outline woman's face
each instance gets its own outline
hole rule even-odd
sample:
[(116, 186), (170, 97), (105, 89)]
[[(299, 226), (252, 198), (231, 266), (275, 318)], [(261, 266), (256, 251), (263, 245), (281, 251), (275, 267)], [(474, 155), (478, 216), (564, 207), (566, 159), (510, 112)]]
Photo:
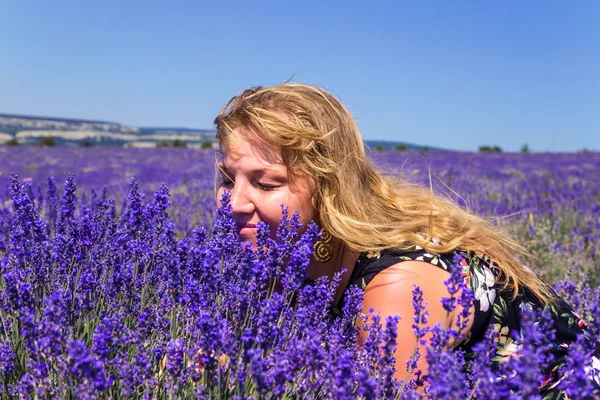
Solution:
[(217, 206), (224, 191), (231, 190), (231, 204), (238, 231), (242, 240), (256, 244), (257, 231), (256, 224), (262, 221), (271, 227), (271, 237), (274, 239), (281, 215), (281, 203), (288, 207), (288, 212), (290, 216), (297, 210), (301, 215), (301, 221), (305, 226), (313, 217), (311, 202), (312, 192), (309, 184), (310, 180), (306, 177), (294, 180), (297, 187), (291, 188), (288, 179), (288, 172), (279, 152), (271, 146), (252, 137), (244, 127), (235, 130), (237, 138), (226, 145), (224, 157), (220, 160), (218, 169), (222, 179), (217, 194)]

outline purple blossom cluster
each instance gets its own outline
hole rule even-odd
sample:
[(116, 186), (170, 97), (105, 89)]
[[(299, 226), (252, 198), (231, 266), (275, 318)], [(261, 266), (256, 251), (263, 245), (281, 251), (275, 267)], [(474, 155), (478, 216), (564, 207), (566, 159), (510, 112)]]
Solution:
[(176, 149), (162, 148), (150, 149), (93, 147), (89, 148), (66, 147), (44, 148), (25, 146), (10, 148), (0, 146), (0, 202), (9, 201), (11, 196), (6, 189), (9, 185), (9, 179), (11, 172), (17, 174), (23, 184), (32, 186), (28, 189), (39, 202), (47, 195), (47, 189), (44, 184), (48, 176), (54, 176), (57, 182), (64, 182), (71, 173), (77, 178), (78, 194), (84, 203), (92, 196), (102, 196), (103, 189), (117, 200), (116, 208), (118, 212), (125, 205), (120, 200), (125, 198), (129, 190), (128, 181), (131, 176), (136, 177), (141, 191), (147, 193), (154, 193), (163, 182), (168, 182), (171, 196), (170, 218), (179, 234), (190, 235), (196, 226), (201, 225), (209, 230), (214, 216), (215, 202), (213, 193), (214, 185), (215, 156), (213, 150)]
[[(0, 198), (0, 398), (365, 398), (429, 398), (452, 399), (475, 398), (542, 398), (537, 389), (546, 378), (540, 368), (551, 362), (554, 328), (548, 312), (522, 311), (523, 328), (512, 338), (520, 347), (496, 368), (498, 332), (491, 325), (486, 337), (474, 346), (476, 358), (467, 358), (465, 352), (449, 350), (448, 343), (463, 339), (463, 329), (472, 317), (467, 311), (474, 294), (464, 286), (459, 260), (451, 267), (443, 307), (450, 313), (461, 308), (455, 327), (428, 326), (427, 306), (418, 287), (413, 290), (414, 315), (383, 319), (374, 313), (361, 314), (362, 290), (349, 288), (342, 311), (331, 305), (341, 275), (310, 282), (305, 271), (318, 235), (317, 225), (302, 226), (296, 213), (290, 217), (284, 208), (275, 241), (262, 223), (255, 251), (237, 236), (227, 194), (213, 216), (212, 171), (180, 180), (154, 170), (142, 184), (115, 173), (129, 162), (124, 155), (99, 161), (98, 165), (117, 163), (122, 167), (107, 170), (107, 179), (85, 180), (81, 187), (69, 173), (57, 173), (61, 181), (29, 173), (21, 180), (14, 175), (3, 181), (7, 190)], [(594, 177), (565, 167), (564, 190), (578, 190), (579, 202), (568, 200), (568, 194), (542, 190), (531, 209), (531, 191), (521, 195), (508, 189), (513, 179), (494, 190), (515, 195), (498, 201), (507, 203), (507, 212), (526, 209), (521, 218), (514, 218), (505, 226), (529, 239), (524, 244), (553, 269), (557, 259), (567, 267), (549, 274), (559, 278), (553, 288), (572, 305), (588, 328), (570, 347), (561, 370), (561, 388), (572, 398), (596, 398), (600, 395), (589, 374), (591, 346), (600, 338), (600, 289), (593, 271), (600, 271), (596, 255), (600, 222), (594, 207), (600, 185), (592, 187)], [(397, 318), (410, 319), (419, 344), (406, 366), (408, 373), (399, 380), (394, 357), (397, 341)], [(458, 167), (450, 187), (472, 199), (494, 198), (489, 185), (460, 191)], [(426, 165), (443, 173), (442, 155), (431, 153)], [(511, 169), (528, 168), (526, 160), (505, 158)], [(357, 318), (369, 334), (365, 342), (358, 344)], [(581, 171), (599, 162), (597, 156), (578, 165)], [(185, 196), (176, 197), (161, 180), (168, 181)], [(494, 161), (481, 159), (481, 171), (490, 171)], [(378, 162), (390, 166), (391, 155), (380, 154)], [(142, 188), (157, 188), (152, 198), (146, 199)], [(394, 154), (396, 171), (406, 161)], [(539, 190), (539, 182), (531, 178), (532, 190)], [(205, 172), (212, 158), (201, 161)], [(494, 181), (481, 175), (476, 182)], [(489, 212), (499, 211), (486, 202)], [(180, 218), (189, 211), (192, 219)]]
[[(1, 392), (5, 397), (48, 398), (75, 396), (79, 398), (160, 398), (164, 397), (233, 398), (267, 396), (352, 397), (357, 390), (378, 398), (393, 389), (393, 370), (389, 367), (395, 344), (394, 324), (382, 328), (382, 335), (370, 345), (371, 353), (357, 349), (354, 320), (359, 313), (361, 290), (352, 290), (341, 317), (332, 319), (331, 303), (341, 276), (309, 282), (305, 271), (319, 232), (315, 223), (303, 228), (296, 213), (289, 219), (284, 208), (277, 242), (270, 238), (269, 226), (262, 224), (256, 252), (248, 243), (241, 243), (237, 235), (228, 196), (224, 197), (211, 233), (199, 226), (192, 238), (177, 239), (173, 224), (169, 218), (169, 190), (163, 185), (148, 202), (132, 178), (126, 204), (121, 213), (116, 213), (114, 199), (92, 195), (86, 203), (77, 198), (74, 177), (67, 177), (60, 197), (54, 179), (48, 179), (48, 190), (42, 205), (14, 175), (10, 179), (11, 204), (2, 208), (2, 234), (0, 355), (2, 359)], [(384, 363), (377, 353), (380, 348), (387, 349)], [(382, 365), (389, 366), (383, 373), (377, 372)]]

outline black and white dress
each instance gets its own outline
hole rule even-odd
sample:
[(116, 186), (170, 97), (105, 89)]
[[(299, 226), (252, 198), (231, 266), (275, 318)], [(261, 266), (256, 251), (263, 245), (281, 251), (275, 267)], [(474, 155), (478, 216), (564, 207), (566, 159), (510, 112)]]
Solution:
[[(483, 339), (490, 324), (497, 333), (497, 351), (492, 363), (499, 363), (508, 358), (519, 350), (519, 343), (515, 338), (521, 327), (521, 310), (541, 310), (542, 307), (534, 295), (525, 290), (521, 289), (516, 299), (512, 300), (511, 295), (500, 290), (495, 284), (500, 271), (489, 259), (471, 252), (455, 252), (439, 255), (427, 253), (424, 249), (417, 247), (412, 251), (403, 251), (391, 249), (374, 253), (362, 253), (356, 263), (347, 286), (354, 285), (365, 288), (376, 275), (388, 267), (400, 262), (412, 260), (426, 262), (448, 271), (455, 259), (456, 254), (461, 256), (462, 273), (464, 281), (473, 291), (475, 297), (473, 322), (472, 327), (466, 338), (457, 348), (465, 351), (467, 359), (473, 356), (472, 346)], [(565, 362), (565, 356), (571, 343), (575, 341), (578, 334), (585, 334), (585, 323), (564, 300), (550, 306), (556, 332), (552, 350), (555, 360), (544, 370), (545, 380), (540, 383), (540, 392), (545, 398), (568, 398), (559, 388), (561, 378), (559, 374), (560, 368)], [(595, 351), (592, 357), (594, 382), (600, 389), (600, 345), (596, 343)], [(338, 307), (343, 304), (343, 297)]]

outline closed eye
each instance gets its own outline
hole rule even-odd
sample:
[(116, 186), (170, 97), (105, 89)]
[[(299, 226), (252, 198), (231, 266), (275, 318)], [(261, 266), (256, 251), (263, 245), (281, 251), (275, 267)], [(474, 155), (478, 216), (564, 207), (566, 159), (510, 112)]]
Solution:
[[(265, 185), (258, 182), (256, 182), (255, 185), (257, 187), (261, 190), (264, 191), (271, 191), (276, 189), (280, 186), (275, 186)], [(235, 182), (223, 175), (221, 178), (221, 186), (226, 187), (230, 186), (235, 184)]]
[(231, 180), (227, 178), (222, 177), (221, 180), (220, 185), (226, 187), (232, 185), (234, 182)]
[(262, 190), (265, 191), (271, 191), (277, 188), (279, 186), (270, 186), (261, 184), (257, 182), (256, 185), (258, 187)]
[(219, 182), (220, 186), (228, 186), (234, 183), (232, 177), (230, 177), (229, 173), (219, 166)]

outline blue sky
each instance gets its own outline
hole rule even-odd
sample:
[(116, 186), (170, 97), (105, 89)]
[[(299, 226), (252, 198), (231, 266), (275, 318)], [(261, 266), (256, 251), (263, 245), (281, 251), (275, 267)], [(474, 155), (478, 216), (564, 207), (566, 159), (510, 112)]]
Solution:
[(209, 129), (218, 110), (231, 96), (250, 86), (279, 84), (294, 76), (293, 81), (320, 85), (332, 91), (351, 109), (365, 139), (386, 139), (461, 150), (476, 150), (480, 144), (499, 145), (506, 151), (517, 151), (525, 142), (535, 151), (575, 151), (583, 148), (600, 149), (600, 1), (433, 1), (413, 2), (319, 1), (285, 2), (121, 1), (26, 1), (0, 0), (0, 112), (106, 120), (141, 126), (180, 126)]

